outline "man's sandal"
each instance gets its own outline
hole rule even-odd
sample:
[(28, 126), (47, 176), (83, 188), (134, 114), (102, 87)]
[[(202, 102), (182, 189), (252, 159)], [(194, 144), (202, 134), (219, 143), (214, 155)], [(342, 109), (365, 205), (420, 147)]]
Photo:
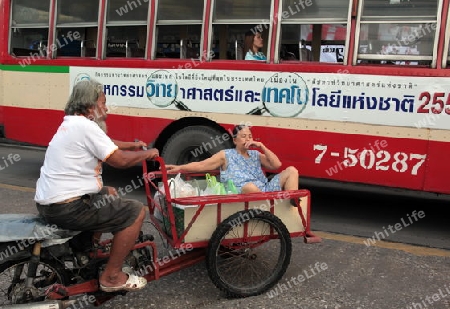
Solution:
[(145, 278), (137, 276), (132, 274), (128, 274), (128, 279), (126, 283), (122, 285), (118, 286), (111, 287), (100, 284), (100, 290), (107, 292), (128, 291), (128, 292), (137, 291), (142, 289), (146, 286), (147, 282)]

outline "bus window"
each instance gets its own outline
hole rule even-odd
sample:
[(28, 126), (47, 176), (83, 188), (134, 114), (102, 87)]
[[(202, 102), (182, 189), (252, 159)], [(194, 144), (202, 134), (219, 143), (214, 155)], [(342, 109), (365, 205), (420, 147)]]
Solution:
[(149, 6), (149, 2), (147, 1), (108, 0), (107, 5), (105, 41), (106, 41), (105, 54), (106, 57), (123, 57), (129, 58), (133, 57), (144, 58), (147, 44), (147, 29)]
[(154, 54), (156, 58), (165, 58), (198, 59), (200, 58), (203, 14), (204, 8), (204, 0), (198, 0), (182, 1), (176, 0), (160, 0), (158, 3), (156, 26), (156, 44)]
[(356, 57), (357, 63), (385, 64), (406, 65), (423, 65), (434, 66), (433, 63), (436, 56), (434, 52), (437, 42), (435, 42), (438, 17), (438, 0), (387, 1), (383, 2), (375, 0), (365, 0), (361, 2), (359, 22), (360, 26)]
[(161, 58), (167, 58), (198, 59), (200, 56), (200, 43), (201, 25), (175, 25), (171, 26), (167, 25), (158, 27), (157, 44), (157, 50), (156, 57)]
[(211, 57), (213, 60), (222, 59), (243, 60), (248, 51), (244, 50), (244, 39), (245, 33), (250, 32), (254, 33), (261, 32), (263, 40), (263, 47), (261, 51), (269, 60), (268, 51), (270, 27), (271, 0), (260, 0), (256, 6), (254, 1), (246, 0), (235, 1), (229, 0), (216, 0), (213, 15), (213, 37), (211, 41)]
[(249, 24), (239, 25), (228, 25), (216, 24), (213, 29), (212, 51), (211, 55), (213, 60), (221, 59), (236, 60), (245, 60), (245, 54), (249, 51), (244, 49), (245, 34), (249, 32), (253, 33), (260, 32), (263, 39), (263, 47), (260, 51), (265, 55), (267, 55), (268, 45), (268, 35), (269, 31), (265, 30), (265, 26), (261, 27), (260, 25)]
[[(282, 26), (280, 59), (286, 61), (314, 61), (334, 63), (343, 63), (344, 59), (345, 45), (345, 41), (347, 30), (347, 26), (338, 24), (318, 24), (320, 25), (304, 24), (295, 25), (287, 24)], [(318, 52), (313, 54), (313, 46), (316, 46)], [(315, 32), (318, 27), (320, 35), (319, 37)], [(317, 44), (313, 43), (317, 40)]]
[(66, 0), (59, 0), (57, 9), (56, 30), (55, 45), (57, 49), (54, 54), (60, 57), (66, 56), (77, 57), (96, 57), (97, 34), (98, 24), (99, 1), (83, 0), (77, 2)]
[(12, 0), (11, 20), (10, 53), (16, 56), (29, 56), (46, 57), (47, 52), (49, 25), (49, 15), (50, 1), (20, 0)]
[(282, 61), (312, 61), (338, 63), (343, 63), (344, 59), (349, 20), (352, 1), (346, 0), (338, 0), (308, 1), (300, 2), (292, 0), (287, 0), (283, 2), (282, 10), (279, 14), (281, 17), (281, 37), (279, 51), (279, 59)]
[(107, 28), (106, 36), (107, 38), (106, 53), (106, 57), (123, 57), (127, 58), (134, 57), (138, 57), (143, 58), (145, 55), (146, 42), (147, 28), (146, 26), (112, 26)]

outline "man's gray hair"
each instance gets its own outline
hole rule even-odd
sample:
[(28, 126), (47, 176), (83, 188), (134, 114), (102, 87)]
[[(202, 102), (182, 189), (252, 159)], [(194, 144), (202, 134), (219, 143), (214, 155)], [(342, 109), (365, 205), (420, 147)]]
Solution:
[(103, 85), (97, 81), (90, 79), (92, 80), (83, 80), (75, 84), (71, 94), (64, 110), (66, 115), (83, 115), (85, 116), (89, 114), (89, 109), (96, 106), (98, 100), (100, 96), (103, 91)]

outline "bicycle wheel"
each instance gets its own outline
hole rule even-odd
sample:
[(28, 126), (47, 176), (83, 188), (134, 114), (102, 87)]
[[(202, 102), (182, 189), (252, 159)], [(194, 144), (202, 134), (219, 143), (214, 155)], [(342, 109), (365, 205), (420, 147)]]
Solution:
[(0, 307), (6, 305), (31, 303), (45, 300), (45, 292), (50, 286), (57, 283), (64, 284), (66, 280), (63, 271), (60, 267), (51, 265), (51, 264), (44, 261), (40, 261), (37, 266), (35, 279), (34, 277), (32, 287), (28, 288), (25, 287), (26, 275), (30, 264), (30, 259), (1, 265), (0, 268)]
[(245, 297), (258, 295), (268, 290), (279, 281), (284, 274), (289, 264), (292, 250), (291, 238), (286, 227), (280, 219), (269, 212), (257, 210), (245, 210), (232, 215), (221, 223), (214, 232), (209, 242), (206, 263), (208, 273), (212, 281), (220, 290), (225, 291), (229, 297)]

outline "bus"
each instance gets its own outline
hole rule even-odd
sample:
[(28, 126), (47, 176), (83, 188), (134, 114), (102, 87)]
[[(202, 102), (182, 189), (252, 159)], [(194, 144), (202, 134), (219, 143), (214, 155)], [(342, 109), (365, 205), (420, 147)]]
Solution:
[[(285, 166), (294, 165), (302, 177), (446, 194), (450, 193), (450, 186), (446, 181), (450, 171), (447, 155), (450, 151), (450, 109), (449, 0), (159, 0), (0, 0), (0, 122), (3, 136), (7, 139), (46, 147), (64, 116), (63, 110), (71, 89), (77, 81), (93, 78), (103, 83), (109, 109), (108, 134), (117, 140), (146, 140), (158, 149), (167, 162), (180, 163), (204, 159), (221, 149), (232, 147), (229, 131), (235, 124), (251, 124), (253, 135), (277, 154)], [(245, 60), (245, 33), (262, 33), (265, 61)]]

